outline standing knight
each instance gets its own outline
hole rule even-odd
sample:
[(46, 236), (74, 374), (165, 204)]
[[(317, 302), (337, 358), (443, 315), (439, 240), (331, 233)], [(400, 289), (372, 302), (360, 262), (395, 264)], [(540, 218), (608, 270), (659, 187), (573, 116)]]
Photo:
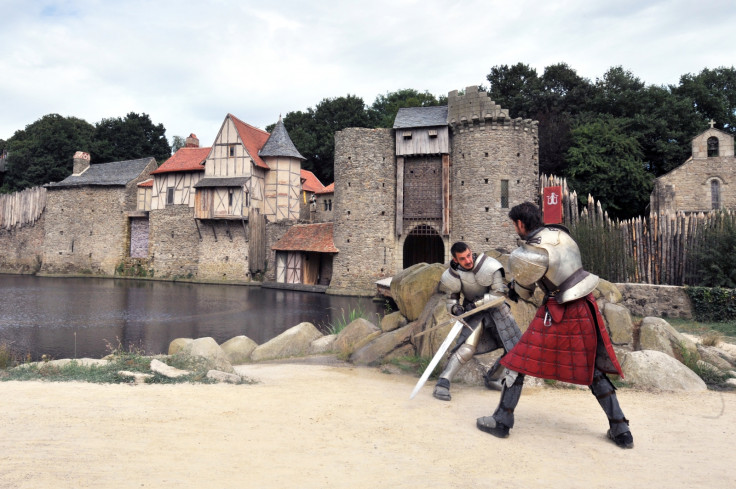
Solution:
[(538, 285), (544, 292), (544, 300), (518, 344), (499, 361), (512, 373), (507, 379), (516, 378), (509, 386), (517, 389), (518, 394), (502, 396), (498, 407), (492, 416), (477, 418), (477, 428), (501, 438), (507, 437), (514, 423), (514, 410), (518, 401), (525, 374), (533, 376), (589, 386), (608, 419), (609, 425), (607, 436), (621, 448), (633, 448), (633, 437), (629, 429), (629, 423), (619, 405), (614, 387), (606, 374), (623, 375), (607, 331), (592, 293), (598, 285), (599, 278), (583, 269), (579, 247), (563, 226), (544, 226), (539, 208), (531, 203), (525, 202), (512, 208), (509, 213), (517, 233), (524, 241), (510, 256), (509, 267), (513, 277), (512, 288), (521, 298), (529, 299)]
[[(509, 351), (521, 337), (521, 332), (513, 317), (507, 304), (503, 304), (469, 316), (466, 322), (468, 327), (464, 327), (451, 353), (446, 366), (439, 378), (433, 392), (434, 398), (450, 401), (450, 383), (457, 371), (475, 355), (489, 352), (499, 348)], [(508, 290), (504, 282), (503, 268), (500, 262), (484, 254), (474, 255), (466, 243), (456, 242), (451, 249), (452, 258), (450, 266), (441, 276), (440, 290), (448, 295), (446, 301), (448, 310), (452, 315), (457, 316), (473, 308), (473, 303), (491, 292), (497, 295), (505, 295)], [(498, 362), (486, 373), (485, 380), (487, 388), (501, 388), (498, 378), (503, 375), (505, 369)], [(463, 301), (459, 302), (462, 293)]]

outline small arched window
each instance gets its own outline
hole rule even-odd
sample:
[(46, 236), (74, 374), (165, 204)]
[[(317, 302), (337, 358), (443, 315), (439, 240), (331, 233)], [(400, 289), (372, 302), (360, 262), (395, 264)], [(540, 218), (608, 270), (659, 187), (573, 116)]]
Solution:
[(717, 137), (713, 136), (707, 139), (707, 157), (715, 157), (719, 156), (719, 141)]
[(720, 182), (714, 178), (711, 182), (711, 209), (716, 210), (721, 208), (721, 203)]

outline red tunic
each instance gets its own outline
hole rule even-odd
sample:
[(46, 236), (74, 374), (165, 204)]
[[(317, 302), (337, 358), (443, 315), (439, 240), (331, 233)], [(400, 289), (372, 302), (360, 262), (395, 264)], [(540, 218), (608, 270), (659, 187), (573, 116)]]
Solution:
[[(598, 346), (597, 327), (602, 341), (601, 358), (598, 358), (597, 367), (605, 373), (623, 375), (602, 318), (592, 294), (583, 298), (563, 304), (558, 304), (554, 298), (549, 298), (546, 305), (539, 308), (536, 315), (516, 346), (501, 359), (501, 364), (515, 371), (536, 377), (586, 385), (592, 384)], [(552, 325), (544, 326), (545, 311), (549, 309)]]

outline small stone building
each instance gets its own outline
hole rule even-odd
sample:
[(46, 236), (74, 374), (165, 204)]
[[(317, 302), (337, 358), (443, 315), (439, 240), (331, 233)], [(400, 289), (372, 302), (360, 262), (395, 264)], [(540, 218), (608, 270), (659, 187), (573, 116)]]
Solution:
[(137, 209), (138, 183), (148, 179), (150, 174), (158, 165), (153, 157), (101, 164), (90, 164), (89, 153), (77, 152), (74, 156), (73, 174), (60, 182), (47, 184), (45, 227), (45, 236), (42, 248), (42, 273), (74, 273), (85, 272), (98, 274), (113, 275), (116, 267), (128, 255), (130, 243), (140, 239), (147, 240), (147, 225), (139, 226)]
[(650, 211), (657, 213), (664, 212), (668, 213), (683, 212), (687, 213), (698, 212), (706, 212), (719, 209), (736, 209), (736, 157), (734, 153), (734, 136), (713, 127), (715, 122), (711, 121), (710, 128), (692, 139), (692, 156), (681, 165), (656, 179), (650, 198)]
[(457, 241), (465, 241), (477, 252), (493, 249), (511, 250), (515, 246), (516, 236), (507, 215), (510, 207), (527, 200), (535, 201), (538, 193), (538, 138), (536, 121), (514, 119), (474, 85), (462, 94), (456, 91), (450, 92), (447, 106), (406, 108), (398, 110), (393, 129), (348, 128), (335, 134), (334, 243), (339, 252), (334, 259), (332, 288), (366, 292), (375, 291), (375, 282), (419, 262), (444, 263), (450, 259), (450, 246)]

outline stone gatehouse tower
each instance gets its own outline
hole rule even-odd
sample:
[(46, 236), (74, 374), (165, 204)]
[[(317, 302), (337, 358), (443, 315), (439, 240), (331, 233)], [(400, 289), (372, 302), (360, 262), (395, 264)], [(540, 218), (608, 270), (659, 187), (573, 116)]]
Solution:
[(375, 292), (374, 282), (419, 262), (448, 262), (450, 246), (456, 241), (465, 241), (477, 252), (493, 249), (509, 250), (515, 247), (516, 237), (507, 216), (510, 207), (527, 200), (534, 201), (538, 193), (538, 138), (536, 121), (509, 118), (509, 113), (472, 85), (464, 93), (450, 92), (447, 106), (407, 108), (398, 112), (393, 129), (348, 128), (335, 134), (334, 244), (341, 251), (335, 256), (332, 288)]

